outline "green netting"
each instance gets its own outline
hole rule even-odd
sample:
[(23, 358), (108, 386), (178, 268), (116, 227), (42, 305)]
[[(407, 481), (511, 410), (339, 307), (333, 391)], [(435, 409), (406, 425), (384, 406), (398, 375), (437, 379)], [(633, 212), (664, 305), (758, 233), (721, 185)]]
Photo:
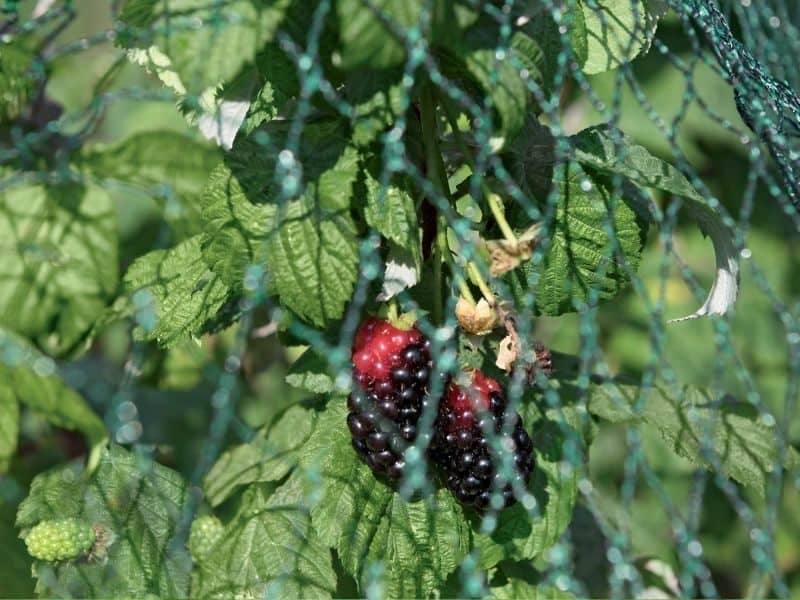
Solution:
[[(800, 597), (800, 418), (800, 301), (800, 147), (800, 7), (789, 0), (109, 0), (6, 2), (0, 14), (0, 504), (0, 596), (327, 597)], [(374, 315), (407, 327), (412, 322), (430, 342), (433, 370), (411, 442), (400, 447), (406, 470), (397, 482), (373, 473), (350, 443), (347, 396), (355, 392), (352, 350), (360, 323)], [(503, 418), (481, 430), (496, 474), (485, 511), (460, 504), (436, 459), (442, 399), (477, 368), (501, 383), (508, 402)], [(514, 467), (515, 412), (534, 443), (535, 467), (527, 484)], [(516, 503), (502, 509), (507, 484)]]

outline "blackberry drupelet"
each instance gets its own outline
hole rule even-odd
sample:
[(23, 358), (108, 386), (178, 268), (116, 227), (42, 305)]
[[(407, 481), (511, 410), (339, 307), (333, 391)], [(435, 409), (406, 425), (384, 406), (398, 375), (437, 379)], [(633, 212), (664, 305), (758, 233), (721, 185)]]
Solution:
[(363, 322), (357, 331), (353, 348), (354, 378), (354, 391), (349, 395), (347, 424), (352, 436), (353, 446), (374, 472), (386, 475), (393, 479), (400, 479), (403, 475), (405, 464), (402, 451), (417, 437), (417, 423), (425, 405), (431, 369), (430, 344), (416, 328), (400, 329), (385, 320), (370, 318)]
[(502, 490), (505, 507), (515, 502), (511, 483), (518, 483), (526, 488), (534, 465), (533, 444), (516, 412), (511, 416), (513, 428), (511, 435), (501, 441), (505, 451), (513, 452), (516, 470), (514, 482), (504, 480), (497, 471), (485, 433), (490, 427), (497, 435), (502, 432), (506, 418), (506, 401), (500, 384), (477, 371), (473, 372), (471, 389), (465, 389), (452, 383), (439, 407), (431, 449), (431, 457), (443, 469), (447, 486), (461, 503), (482, 510), (488, 508), (494, 489)]

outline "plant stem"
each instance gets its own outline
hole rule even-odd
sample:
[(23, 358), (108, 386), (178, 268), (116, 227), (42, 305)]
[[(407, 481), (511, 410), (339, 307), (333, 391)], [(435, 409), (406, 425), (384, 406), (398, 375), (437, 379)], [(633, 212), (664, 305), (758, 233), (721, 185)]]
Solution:
[[(434, 187), (446, 200), (450, 200), (449, 185), (439, 144), (436, 114), (436, 104), (431, 83), (426, 83), (421, 91), (420, 106), (420, 119), (423, 145), (425, 154), (426, 172)], [(443, 287), (442, 264), (447, 254), (446, 227), (444, 220), (440, 215), (437, 225), (436, 242), (433, 254), (433, 271), (434, 287), (433, 310), (432, 317), (435, 323), (439, 324), (443, 323)]]
[(476, 301), (465, 279), (459, 276), (458, 278), (459, 282), (459, 288), (461, 297), (468, 301), (472, 306), (476, 306)]
[(474, 262), (470, 261), (467, 266), (467, 270), (470, 276), (479, 288), (482, 294), (489, 304), (493, 307), (495, 306), (496, 302), (494, 295), (482, 276), (479, 270)]
[(506, 240), (512, 243), (516, 244), (518, 240), (517, 240), (516, 236), (505, 218), (504, 210), (499, 196), (492, 192), (487, 192), (487, 201), (491, 211)]

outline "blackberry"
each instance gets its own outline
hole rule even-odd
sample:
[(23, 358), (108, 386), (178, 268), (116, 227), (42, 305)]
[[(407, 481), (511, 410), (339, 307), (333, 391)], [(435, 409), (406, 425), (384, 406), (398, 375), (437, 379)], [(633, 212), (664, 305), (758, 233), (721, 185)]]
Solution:
[(357, 331), (353, 348), (354, 380), (353, 392), (349, 395), (347, 424), (351, 434), (353, 446), (373, 471), (399, 480), (403, 475), (405, 465), (403, 455), (405, 448), (417, 437), (417, 422), (425, 405), (431, 369), (430, 344), (416, 328), (401, 330), (385, 320), (370, 318), (363, 322)]
[(476, 370), (472, 377), (472, 384), (469, 390), (454, 384), (450, 385), (438, 411), (430, 454), (432, 458), (444, 471), (446, 485), (461, 503), (482, 510), (488, 508), (494, 489), (502, 490), (505, 507), (513, 504), (515, 500), (512, 489), (516, 482), (526, 488), (534, 465), (533, 444), (517, 412), (510, 416), (513, 427), (511, 435), (501, 441), (505, 451), (513, 452), (516, 470), (513, 482), (502, 479), (491, 456), (485, 432), (489, 429), (500, 435), (507, 419), (506, 400), (499, 384)]

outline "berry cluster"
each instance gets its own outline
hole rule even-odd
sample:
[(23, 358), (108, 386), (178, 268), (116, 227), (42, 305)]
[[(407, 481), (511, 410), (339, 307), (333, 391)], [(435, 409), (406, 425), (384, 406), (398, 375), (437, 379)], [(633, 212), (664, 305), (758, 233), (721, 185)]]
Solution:
[[(417, 437), (417, 422), (425, 407), (432, 368), (429, 342), (416, 328), (400, 329), (383, 320), (370, 318), (363, 322), (357, 331), (353, 347), (354, 390), (348, 398), (348, 424), (354, 447), (374, 472), (398, 479), (402, 477), (405, 465), (402, 452)], [(506, 506), (514, 502), (513, 483), (527, 485), (534, 462), (532, 442), (515, 412), (511, 417), (512, 436), (500, 440), (504, 449), (513, 453), (517, 470), (515, 483), (502, 479), (493, 461), (486, 435), (491, 429), (497, 434), (502, 432), (507, 420), (505, 399), (498, 383), (475, 370), (469, 391), (453, 383), (447, 383), (446, 393), (438, 408), (429, 453), (432, 460), (442, 468), (447, 486), (461, 502), (481, 510), (489, 506), (493, 489), (501, 490)]]
[[(517, 413), (507, 414), (505, 397), (499, 384), (479, 371), (474, 371), (469, 390), (455, 384), (449, 386), (445, 400), (440, 404), (431, 449), (432, 459), (441, 466), (445, 474), (447, 486), (462, 504), (471, 505), (482, 511), (489, 506), (494, 488), (502, 491), (505, 507), (515, 502), (513, 485), (527, 486), (534, 463), (533, 444)], [(513, 482), (504, 479), (497, 469), (491, 455), (487, 435), (490, 431), (498, 436), (508, 424), (512, 431), (511, 435), (500, 439), (503, 451), (513, 453), (516, 472)]]
[(403, 452), (407, 444), (415, 440), (417, 433), (417, 422), (423, 409), (431, 370), (430, 344), (415, 327), (404, 331), (383, 320), (371, 318), (363, 322), (356, 334), (353, 351), (355, 389), (348, 398), (349, 413), (347, 423), (353, 438), (353, 446), (364, 458), (372, 470), (395, 479), (401, 479), (405, 465)]
[(95, 531), (91, 526), (74, 518), (42, 521), (30, 530), (25, 539), (28, 552), (33, 558), (51, 562), (64, 561), (80, 557), (88, 553), (95, 541)]

